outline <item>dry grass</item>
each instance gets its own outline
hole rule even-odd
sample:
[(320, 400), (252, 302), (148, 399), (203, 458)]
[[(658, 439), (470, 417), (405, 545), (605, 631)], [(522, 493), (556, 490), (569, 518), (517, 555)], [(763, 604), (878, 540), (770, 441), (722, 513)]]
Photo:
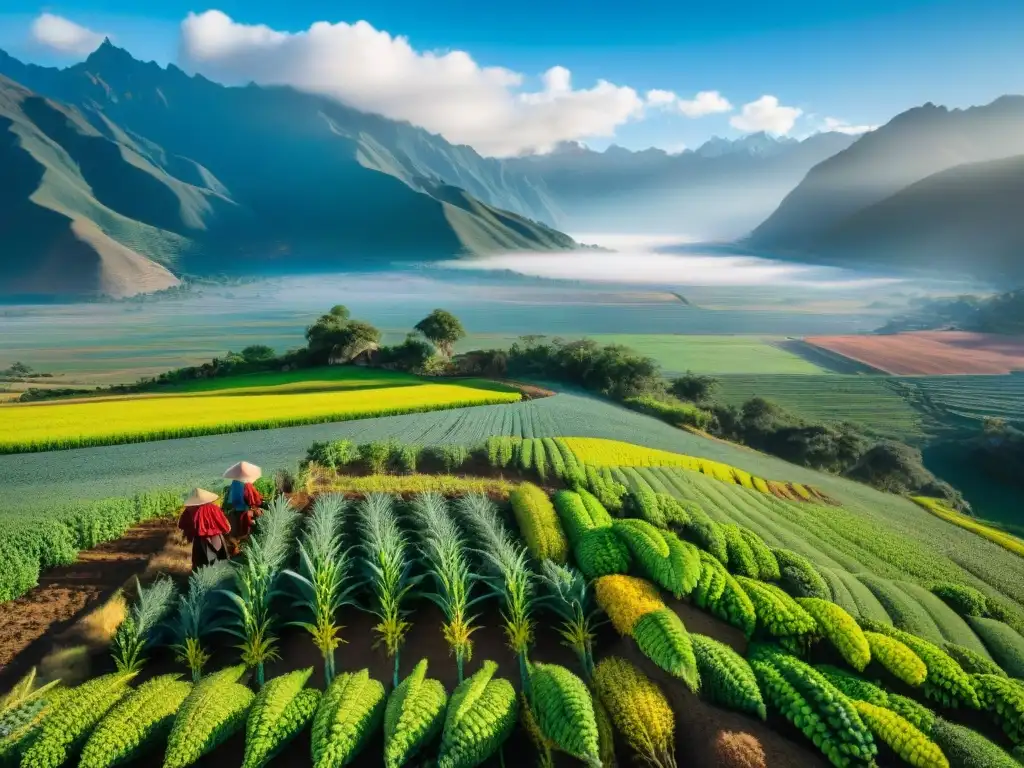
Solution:
[(749, 733), (733, 731), (720, 731), (716, 737), (714, 746), (716, 757), (716, 765), (726, 768), (767, 768), (767, 759), (763, 748), (759, 740)]
[(128, 603), (122, 590), (118, 590), (111, 598), (77, 622), (74, 628), (75, 634), (86, 646), (99, 647), (109, 645), (118, 627), (127, 615)]

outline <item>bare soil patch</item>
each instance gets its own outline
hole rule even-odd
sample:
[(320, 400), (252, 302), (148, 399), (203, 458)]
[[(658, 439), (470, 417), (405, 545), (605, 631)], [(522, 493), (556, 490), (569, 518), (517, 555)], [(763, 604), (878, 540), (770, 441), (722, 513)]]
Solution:
[(1024, 370), (1024, 337), (954, 331), (922, 331), (887, 335), (865, 335), (808, 337), (805, 341), (810, 344), (836, 353), (884, 372), (896, 375), (1005, 375), (1017, 370)]

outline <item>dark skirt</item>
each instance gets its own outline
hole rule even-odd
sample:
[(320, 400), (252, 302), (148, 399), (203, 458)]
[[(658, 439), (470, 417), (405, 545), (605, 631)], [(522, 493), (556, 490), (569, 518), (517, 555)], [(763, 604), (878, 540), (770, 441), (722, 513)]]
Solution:
[(192, 569), (195, 570), (201, 567), (212, 564), (219, 560), (229, 559), (225, 539), (220, 535), (209, 537), (196, 537), (192, 543)]

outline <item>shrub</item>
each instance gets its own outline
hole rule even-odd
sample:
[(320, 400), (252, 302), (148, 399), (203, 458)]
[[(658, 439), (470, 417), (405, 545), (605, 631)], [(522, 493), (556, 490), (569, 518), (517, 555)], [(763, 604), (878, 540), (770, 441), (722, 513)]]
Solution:
[(667, 521), (663, 513), (656, 494), (650, 488), (637, 488), (630, 492), (631, 506), (640, 519), (658, 528), (663, 529), (667, 527)]
[(707, 430), (712, 424), (713, 414), (690, 403), (685, 403), (674, 398), (667, 400), (659, 399), (649, 395), (628, 398), (623, 401), (626, 406), (643, 413), (657, 417), (675, 426), (691, 426), (701, 430)]
[(701, 683), (701, 689), (711, 702), (724, 707), (757, 716), (763, 721), (766, 717), (766, 709), (755, 676), (748, 662), (730, 647), (712, 638), (695, 633), (690, 635)]
[(774, 548), (770, 550), (777, 561), (780, 572), (780, 584), (785, 591), (795, 597), (818, 598), (831, 601), (833, 597), (832, 592), (825, 580), (809, 560), (803, 556), (789, 550)]
[(358, 450), (359, 458), (364, 464), (368, 472), (372, 474), (380, 474), (386, 472), (393, 449), (392, 443), (385, 441), (375, 441), (373, 442), (359, 445)]
[(747, 541), (742, 535), (739, 528), (736, 524), (730, 523), (721, 526), (725, 536), (728, 555), (728, 568), (730, 573), (755, 579), (759, 579), (759, 573), (757, 563), (753, 553)]
[(447, 473), (451, 473), (463, 466), (469, 459), (470, 453), (466, 446), (459, 444), (445, 444), (440, 446), (435, 446), (427, 449), (427, 454), (435, 461), (439, 462)]
[(391, 462), (399, 473), (412, 474), (416, 472), (420, 451), (421, 450), (418, 446), (406, 444), (393, 446), (391, 457)]
[(796, 601), (780, 589), (771, 585), (738, 575), (736, 580), (747, 594), (753, 604), (758, 624), (762, 628), (769, 634), (775, 637), (787, 637), (808, 634), (817, 631), (817, 622)]
[(79, 764), (81, 768), (106, 768), (139, 758), (166, 741), (178, 710), (191, 691), (192, 684), (178, 680), (178, 674), (168, 674), (151, 679), (126, 696), (100, 721), (83, 748)]
[(690, 503), (686, 508), (691, 522), (684, 527), (683, 536), (711, 554), (724, 565), (728, 562), (728, 551), (725, 533), (720, 525), (714, 521), (698, 505)]
[(519, 469), (524, 473), (531, 471), (534, 467), (534, 440), (527, 438), (522, 441), (519, 445), (518, 462)]
[(871, 628), (901, 642), (913, 651), (924, 663), (927, 669), (927, 674), (922, 689), (925, 696), (948, 707), (957, 707), (963, 705), (976, 709), (981, 707), (969, 676), (951, 657), (934, 644), (893, 627), (865, 620), (863, 623)]
[(666, 530), (664, 537), (669, 547), (669, 562), (673, 575), (673, 581), (677, 588), (672, 590), (674, 596), (678, 599), (690, 594), (695, 588), (701, 576), (702, 568), (700, 557), (700, 551), (693, 544), (683, 541), (674, 533)]
[(615, 512), (621, 511), (623, 505), (622, 500), (627, 493), (627, 488), (610, 477), (606, 477), (595, 467), (591, 465), (585, 465), (584, 469), (589, 489), (606, 509)]
[(24, 768), (56, 768), (68, 760), (84, 742), (95, 725), (122, 699), (130, 692), (128, 684), (134, 675), (119, 672), (102, 676), (86, 682), (61, 697), (53, 712), (43, 721), (39, 731), (22, 755), (21, 764)]
[(715, 736), (714, 747), (715, 764), (724, 768), (768, 768), (768, 761), (762, 744), (753, 734), (741, 732), (722, 730)]
[(565, 470), (562, 478), (568, 487), (578, 490), (586, 487), (587, 481), (586, 473), (584, 468), (563, 438), (555, 438), (554, 441), (557, 448), (560, 452), (565, 466)]
[(872, 660), (877, 662), (897, 678), (909, 685), (916, 687), (922, 685), (927, 677), (928, 670), (924, 663), (913, 650), (900, 641), (890, 637), (875, 632), (865, 631), (864, 634), (870, 647)]
[(700, 677), (689, 634), (678, 615), (667, 606), (646, 614), (635, 623), (632, 635), (642, 653), (659, 667), (675, 677), (683, 681), (692, 692), (696, 692), (700, 686)]
[(1011, 755), (976, 731), (937, 717), (930, 735), (955, 768), (1020, 768), (1020, 764)]
[(956, 644), (947, 642), (943, 644), (942, 649), (947, 653), (969, 674), (992, 675), (1007, 677), (1006, 672), (994, 662), (970, 649)]
[(369, 677), (369, 671), (365, 669), (357, 672), (338, 675), (327, 689), (314, 715), (311, 740), (312, 758), (315, 766), (339, 766), (348, 764), (358, 754), (380, 725), (384, 715), (385, 692), (381, 683)]
[(483, 763), (495, 754), (511, 733), (516, 724), (516, 696), (512, 685), (506, 680), (493, 677), (498, 665), (491, 661), (485, 661), (479, 670), (460, 684), (452, 694), (446, 713), (437, 768), (472, 768)]
[(628, 744), (644, 762), (657, 768), (675, 768), (674, 728), (675, 720), (673, 710), (661, 689), (637, 668), (626, 660), (618, 657), (608, 657), (597, 664), (594, 674), (594, 685), (599, 697), (617, 729), (625, 738)]
[(254, 700), (247, 719), (243, 768), (262, 768), (292, 739), (299, 734), (312, 719), (320, 701), (321, 693), (316, 689), (305, 689), (304, 686), (312, 673), (312, 667), (291, 672), (272, 679), (264, 686)]
[(597, 726), (590, 692), (585, 683), (567, 669), (558, 665), (537, 663), (530, 665), (530, 705), (542, 734), (559, 749), (576, 758), (593, 765), (599, 762), (599, 752)]
[(546, 493), (538, 487), (530, 483), (523, 483), (509, 496), (515, 518), (531, 555), (539, 560), (550, 559), (563, 565), (567, 560), (568, 552), (568, 543), (560, 525), (555, 511)]
[(615, 521), (613, 528), (616, 534), (627, 547), (642, 574), (679, 598), (692, 591), (699, 579), (699, 555), (694, 547), (687, 548), (672, 532), (661, 531), (645, 521), (633, 519)]
[(315, 442), (307, 449), (305, 463), (314, 463), (327, 469), (335, 471), (359, 458), (359, 451), (351, 441), (345, 440)]
[(533, 450), (533, 461), (535, 470), (541, 482), (546, 481), (548, 469), (548, 459), (546, 453), (544, 444), (541, 438), (532, 438)]
[(953, 583), (945, 583), (932, 586), (931, 591), (946, 603), (961, 616), (987, 616), (987, 599), (984, 594), (970, 586)]
[(850, 666), (859, 671), (863, 671), (871, 661), (871, 650), (862, 630), (853, 617), (835, 603), (816, 598), (797, 598), (796, 602), (815, 620), (821, 632), (840, 653)]
[(692, 518), (686, 505), (672, 496), (664, 493), (657, 493), (656, 498), (660, 512), (665, 522), (666, 526), (674, 530), (685, 530), (692, 522)]
[(1001, 676), (993, 675), (972, 675), (971, 679), (983, 707), (1002, 729), (1011, 742), (1018, 745), (1024, 743), (1024, 683)]
[(863, 701), (854, 701), (853, 705), (874, 736), (888, 745), (905, 763), (920, 768), (949, 768), (948, 761), (940, 748), (915, 726), (895, 712)]
[(593, 526), (598, 527), (604, 527), (611, 526), (613, 520), (607, 509), (599, 499), (586, 489), (580, 489), (578, 493), (588, 513)]
[(566, 475), (566, 466), (562, 454), (553, 438), (542, 438), (541, 442), (544, 447), (545, 454), (552, 471), (557, 478), (564, 479)]
[(404, 765), (439, 733), (443, 724), (447, 695), (443, 684), (438, 680), (426, 678), (427, 660), (423, 659), (389, 696), (384, 717), (385, 768), (397, 768)]
[(221, 670), (206, 677), (196, 683), (178, 711), (168, 738), (163, 768), (185, 768), (216, 748), (245, 725), (246, 717), (255, 697), (250, 689), (237, 682), (246, 671), (242, 665)]

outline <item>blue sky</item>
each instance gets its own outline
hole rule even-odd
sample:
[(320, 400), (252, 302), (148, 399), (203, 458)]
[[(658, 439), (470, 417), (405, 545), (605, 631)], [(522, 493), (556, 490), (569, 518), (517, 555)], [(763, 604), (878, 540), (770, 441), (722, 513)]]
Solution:
[[(178, 0), (72, 0), (44, 6), (25, 0), (5, 0), (0, 15), (0, 46), (13, 55), (43, 64), (69, 64), (83, 54), (56, 50), (32, 38), (32, 22), (42, 12), (60, 16), (97, 33), (108, 33), (138, 58), (177, 62), (220, 79), (270, 81), (293, 69), (296, 86), (333, 93), (359, 106), (406, 119), (496, 154), (572, 136), (600, 148), (612, 141), (632, 148), (696, 146), (714, 134), (735, 137), (764, 123), (800, 136), (821, 128), (827, 117), (859, 126), (878, 125), (902, 110), (929, 101), (958, 108), (987, 102), (1004, 93), (1024, 93), (1024, 3), (1019, 0), (773, 0), (735, 0), (697, 5), (677, 2), (551, 2), (543, 0), (491, 3), (445, 0), (428, 4), (411, 0), (353, 0), (343, 3), (312, 0), (281, 2), (224, 0), (206, 8)], [(415, 52), (465, 50), (479, 67), (500, 67), (522, 75), (523, 81), (492, 92), (477, 81), (420, 72), (422, 62), (408, 62), (403, 79), (425, 78), (415, 90), (390, 81), (355, 82), (359, 70), (379, 68), (336, 61), (337, 83), (315, 75), (319, 65), (299, 38), (275, 49), (274, 57), (239, 53), (210, 26), (195, 29), (182, 57), (181, 23), (190, 11), (198, 13), (216, 8), (242, 27), (261, 24), (280, 32), (301, 32), (315, 22), (367, 22), (376, 30), (407, 37)], [(520, 93), (556, 88), (561, 76), (543, 82), (541, 75), (555, 65), (570, 70), (572, 89), (591, 89), (600, 78), (619, 88), (570, 101), (539, 98), (524, 104), (502, 102)], [(673, 103), (657, 109), (647, 95), (651, 90), (673, 93), (682, 104), (701, 91), (716, 91), (731, 111), (698, 111), (690, 118)], [(449, 116), (402, 104), (430, 87), (452, 100)], [(767, 95), (778, 100), (742, 121), (743, 106)], [(496, 113), (476, 122), (472, 105)], [(571, 135), (596, 128), (603, 136)], [(774, 108), (801, 110), (777, 117)]]

